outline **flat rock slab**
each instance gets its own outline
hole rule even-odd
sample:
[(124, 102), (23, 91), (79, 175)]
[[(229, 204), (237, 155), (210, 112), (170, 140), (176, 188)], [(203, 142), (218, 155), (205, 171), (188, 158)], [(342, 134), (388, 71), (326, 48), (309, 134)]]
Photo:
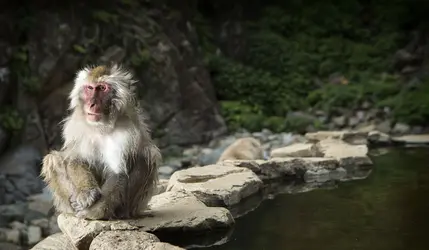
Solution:
[(121, 231), (113, 231), (101, 232), (92, 242), (88, 250), (119, 250), (121, 249), (132, 250), (184, 250), (184, 249), (170, 244), (161, 242), (155, 235), (147, 233), (142, 231), (123, 230)]
[(372, 165), (372, 161), (368, 156), (368, 147), (365, 145), (352, 145), (345, 142), (341, 140), (329, 138), (321, 141), (317, 143), (320, 152), (324, 154), (322, 155), (327, 158), (333, 158), (338, 160), (341, 167), (356, 166), (365, 166)]
[(168, 184), (167, 191), (185, 190), (190, 192), (203, 202), (208, 206), (229, 206), (237, 204), (243, 199), (256, 193), (262, 188), (263, 183), (257, 175), (249, 169), (219, 164), (217, 165), (209, 165), (202, 167), (197, 167), (189, 168), (184, 170), (176, 171), (171, 177)]
[(394, 137), (391, 138), (392, 142), (397, 143), (403, 144), (407, 144), (414, 145), (412, 144), (419, 145), (425, 145), (429, 144), (429, 134), (423, 134), (419, 135), (409, 135)]
[(351, 131), (346, 130), (342, 131), (322, 131), (307, 133), (305, 134), (305, 138), (309, 140), (309, 141), (316, 142), (321, 141), (327, 139), (338, 139), (353, 145), (358, 145), (367, 144), (367, 140), (368, 132), (364, 131)]
[(33, 250), (60, 250), (58, 249), (65, 250), (76, 250), (75, 246), (70, 241), (67, 236), (62, 233), (57, 233), (52, 235), (51, 235), (43, 240), (41, 241), (32, 248), (30, 249)]
[(317, 147), (314, 144), (310, 143), (297, 143), (288, 146), (275, 149), (271, 151), (270, 156), (271, 158), (280, 157), (313, 157), (320, 156), (320, 152), (319, 154)]
[(58, 216), (58, 224), (62, 232), (67, 235), (73, 244), (80, 249), (88, 249), (93, 239), (102, 232), (108, 231), (127, 230), (149, 231), (154, 233), (161, 232), (165, 232), (169, 233), (176, 232), (203, 232), (221, 228), (227, 228), (232, 227), (235, 222), (231, 214), (226, 208), (218, 207), (208, 207), (193, 195), (183, 191), (174, 191), (160, 194), (153, 197), (149, 204), (150, 208), (149, 215), (141, 219), (129, 220), (106, 221), (96, 220), (88, 220), (80, 219), (70, 215), (62, 214)]
[(260, 160), (256, 161), (246, 160), (242, 160), (224, 161), (222, 164), (244, 168), (247, 168), (253, 171), (260, 176), (260, 178), (265, 180), (282, 178), (289, 177), (302, 178), (307, 171), (311, 170), (315, 172), (323, 169), (330, 171), (337, 169), (339, 166), (339, 161), (334, 158), (312, 157), (278, 157), (268, 160)]

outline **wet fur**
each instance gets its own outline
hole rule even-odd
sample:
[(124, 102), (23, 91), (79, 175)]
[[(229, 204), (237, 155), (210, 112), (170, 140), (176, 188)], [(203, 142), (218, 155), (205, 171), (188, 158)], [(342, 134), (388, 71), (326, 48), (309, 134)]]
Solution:
[(226, 160), (249, 160), (264, 159), (263, 151), (261, 147), (261, 143), (256, 139), (252, 137), (246, 137), (244, 138), (239, 138), (233, 143), (227, 147), (221, 155), (218, 161), (219, 162)]
[[(44, 157), (41, 175), (54, 195), (54, 205), (58, 212), (73, 214), (79, 217), (90, 219), (102, 219), (129, 218), (139, 216), (146, 208), (158, 180), (158, 173), (157, 168), (161, 160), (161, 155), (158, 148), (153, 144), (144, 116), (136, 100), (134, 90), (134, 81), (131, 74), (117, 66), (103, 67), (89, 67), (81, 70), (77, 75), (74, 88), (70, 94), (70, 108), (74, 112), (64, 120), (63, 132), (64, 144), (60, 151), (53, 151)], [(86, 81), (103, 81), (112, 85), (113, 92), (108, 109), (108, 118), (102, 122), (90, 124), (86, 121), (83, 109), (82, 88)]]

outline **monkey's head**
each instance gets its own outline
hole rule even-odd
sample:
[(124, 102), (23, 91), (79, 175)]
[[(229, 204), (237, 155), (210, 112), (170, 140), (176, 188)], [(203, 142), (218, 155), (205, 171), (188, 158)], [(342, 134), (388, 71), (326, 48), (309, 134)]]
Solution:
[(119, 114), (124, 114), (131, 107), (135, 104), (135, 94), (133, 90), (135, 81), (130, 73), (126, 71), (116, 64), (111, 66), (93, 66), (87, 67), (79, 71), (75, 79), (74, 87), (69, 96), (70, 102), (69, 109), (73, 110), (82, 114), (90, 125), (107, 125), (115, 122)]

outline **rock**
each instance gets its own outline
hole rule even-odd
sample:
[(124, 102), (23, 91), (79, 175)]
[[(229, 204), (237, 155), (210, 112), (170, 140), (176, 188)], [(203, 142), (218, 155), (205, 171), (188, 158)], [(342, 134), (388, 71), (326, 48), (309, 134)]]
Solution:
[(377, 131), (372, 131), (368, 133), (368, 141), (373, 142), (371, 143), (382, 144), (388, 144), (392, 141), (391, 140), (390, 136), (384, 133)]
[(327, 170), (322, 168), (318, 168), (320, 169), (309, 170), (305, 172), (304, 177), (304, 181), (308, 183), (309, 182), (325, 182), (329, 180), (330, 179), (329, 176), (330, 171)]
[(44, 98), (40, 105), (39, 105), (43, 122), (43, 125), (48, 146), (53, 149), (60, 148), (62, 144), (61, 133), (61, 127), (57, 125), (64, 119), (65, 113), (68, 107), (68, 95), (73, 87), (73, 83), (64, 83), (60, 88), (57, 88), (52, 92)]
[(158, 238), (154, 235), (141, 231), (122, 230), (120, 231), (113, 231), (103, 232), (98, 235), (92, 242), (88, 250), (108, 250), (113, 249), (142, 250), (146, 249), (157, 250), (180, 250), (184, 248), (177, 247), (167, 243), (161, 243)]
[(329, 171), (336, 170), (339, 166), (339, 162), (335, 159), (331, 158), (311, 157), (302, 158), (290, 157), (283, 158), (273, 158), (269, 160), (249, 161), (226, 161), (222, 163), (225, 165), (248, 168), (255, 172), (261, 179), (265, 180), (269, 180), (282, 178), (286, 178), (301, 179), (308, 170), (318, 171), (320, 169), (325, 169)]
[(365, 117), (366, 117), (365, 111), (359, 110), (360, 111), (356, 111), (355, 116), (359, 124), (360, 123), (365, 121)]
[(158, 170), (158, 173), (165, 176), (169, 176), (175, 171), (174, 168), (173, 168), (169, 166), (160, 166)]
[(53, 206), (52, 197), (48, 194), (44, 193), (42, 194), (33, 195), (29, 197), (28, 198), (29, 202), (28, 203), (28, 208), (33, 211), (36, 211), (46, 216), (48, 216), (49, 212)]
[(32, 245), (38, 242), (42, 239), (42, 230), (40, 227), (36, 226), (29, 226), (27, 229), (27, 243), (30, 245)]
[(354, 127), (359, 124), (360, 120), (358, 117), (354, 116), (353, 116), (349, 118), (348, 121), (348, 126), (350, 127)]
[(0, 182), (0, 190), (5, 190), (6, 192), (0, 193), (0, 204), (8, 204), (26, 200), (26, 196), (33, 194), (42, 192), (44, 184), (39, 177), (39, 170), (42, 156), (40, 152), (33, 147), (27, 146), (21, 146), (7, 152), (7, 153), (0, 158), (0, 174), (5, 176), (6, 180)]
[(363, 166), (372, 165), (371, 159), (367, 156), (368, 152), (368, 147), (365, 145), (352, 145), (340, 140), (336, 139), (329, 138), (329, 139), (322, 140), (316, 144), (321, 153), (323, 153), (324, 157), (337, 159), (342, 167), (345, 167), (350, 165), (357, 166)]
[(19, 246), (14, 244), (2, 242), (0, 242), (0, 249), (3, 250), (21, 250), (24, 249)]
[(8, 224), (14, 221), (24, 221), (25, 214), (28, 213), (27, 203), (19, 202), (15, 204), (3, 205), (0, 206), (0, 218), (1, 218)]
[(31, 250), (60, 250), (58, 249), (65, 250), (76, 250), (75, 246), (71, 243), (67, 236), (62, 233), (56, 233), (54, 234), (53, 234), (41, 241), (32, 248)]
[(0, 242), (7, 242), (16, 244), (20, 244), (21, 242), (21, 234), (19, 230), (17, 229), (0, 228)]
[(410, 126), (409, 126), (405, 124), (400, 123), (396, 123), (393, 128), (391, 132), (394, 134), (405, 134), (409, 132), (410, 130)]
[(30, 221), (30, 225), (33, 225), (41, 228), (42, 230), (42, 235), (44, 235), (45, 236), (50, 234), (49, 231), (49, 219), (47, 218), (39, 218), (41, 219), (37, 219)]
[(260, 140), (253, 137), (245, 137), (243, 138), (239, 138), (226, 148), (219, 158), (217, 162), (220, 162), (224, 160), (252, 160), (263, 159), (263, 151), (261, 145)]
[(159, 180), (159, 184), (158, 182), (157, 187), (155, 191), (155, 195), (160, 194), (166, 191), (166, 189), (168, 185), (168, 180)]
[(108, 231), (125, 230), (135, 230), (153, 232), (151, 233), (175, 234), (181, 232), (186, 232), (189, 234), (193, 232), (208, 232), (222, 228), (230, 228), (235, 222), (231, 214), (226, 208), (216, 207), (207, 207), (193, 195), (182, 191), (176, 192), (167, 192), (154, 196), (149, 204), (150, 208), (149, 215), (140, 219), (130, 220), (106, 221), (93, 220), (91, 221), (77, 218), (73, 216), (62, 214), (58, 215), (58, 223), (62, 232), (67, 235), (73, 244), (80, 249), (88, 249), (94, 238), (102, 232)]
[(106, 49), (105, 53), (99, 58), (100, 63), (104, 64), (108, 64), (114, 62), (114, 63), (118, 63), (122, 62), (126, 55), (126, 51), (122, 48), (118, 46), (114, 45)]
[(424, 145), (429, 144), (429, 134), (421, 134), (417, 135), (408, 135), (393, 137), (391, 138), (392, 142), (400, 144), (417, 145)]
[(20, 231), (25, 230), (27, 228), (26, 224), (23, 223), (18, 221), (15, 221), (9, 224), (9, 225), (12, 229), (16, 229)]
[(49, 226), (47, 235), (50, 235), (61, 232), (61, 231), (58, 225), (57, 220), (58, 215), (57, 217), (57, 215), (53, 215), (50, 219), (49, 217)]
[(230, 206), (239, 203), (240, 200), (258, 192), (262, 186), (262, 181), (252, 171), (245, 168), (241, 168), (229, 166), (215, 165), (207, 165), (209, 166), (195, 167), (184, 170), (177, 171), (171, 176), (167, 190), (168, 191), (185, 190), (191, 192), (208, 206)]
[(40, 154), (45, 155), (48, 149), (41, 118), (39, 112), (38, 103), (34, 97), (30, 93), (19, 93), (17, 109), (22, 113), (25, 114), (23, 127), (20, 133), (20, 143), (25, 145), (28, 147), (34, 147)]
[(322, 131), (311, 133), (306, 133), (305, 136), (308, 140), (315, 142), (317, 142), (329, 138), (342, 140), (350, 144), (354, 145), (367, 144), (367, 132), (359, 131), (351, 131), (346, 130), (342, 131)]
[(391, 131), (391, 122), (388, 120), (386, 120), (376, 125), (376, 130), (381, 132), (384, 133), (389, 134)]
[(348, 119), (344, 116), (341, 116), (333, 118), (333, 120), (332, 120), (335, 125), (340, 128), (343, 128), (346, 124), (346, 119)]
[(367, 125), (368, 124), (363, 124), (358, 126), (357, 126), (356, 130), (360, 132), (363, 132), (368, 133), (372, 131), (376, 131), (376, 126), (375, 124), (371, 124)]
[(289, 146), (272, 150), (270, 156), (271, 158), (278, 157), (315, 157), (319, 155), (319, 151), (318, 153), (317, 148), (314, 144), (308, 143), (297, 143)]

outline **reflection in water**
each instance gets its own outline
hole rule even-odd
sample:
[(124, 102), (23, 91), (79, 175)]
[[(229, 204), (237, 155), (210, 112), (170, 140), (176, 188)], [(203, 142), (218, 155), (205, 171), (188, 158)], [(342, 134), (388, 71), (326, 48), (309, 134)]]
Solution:
[(411, 250), (428, 249), (426, 230), (429, 225), (429, 202), (427, 198), (429, 190), (429, 156), (427, 148), (414, 149), (395, 149), (388, 153), (373, 158), (375, 164), (374, 169), (370, 176), (365, 179), (339, 183), (323, 188), (304, 193), (288, 192), (278, 196), (274, 199), (265, 201), (255, 210), (237, 219), (233, 234), (227, 243), (220, 246), (214, 246), (207, 249), (228, 250), (252, 249), (259, 250), (275, 250), (279, 249), (296, 250), (311, 250), (315, 249), (344, 250), (354, 249), (359, 250)]

